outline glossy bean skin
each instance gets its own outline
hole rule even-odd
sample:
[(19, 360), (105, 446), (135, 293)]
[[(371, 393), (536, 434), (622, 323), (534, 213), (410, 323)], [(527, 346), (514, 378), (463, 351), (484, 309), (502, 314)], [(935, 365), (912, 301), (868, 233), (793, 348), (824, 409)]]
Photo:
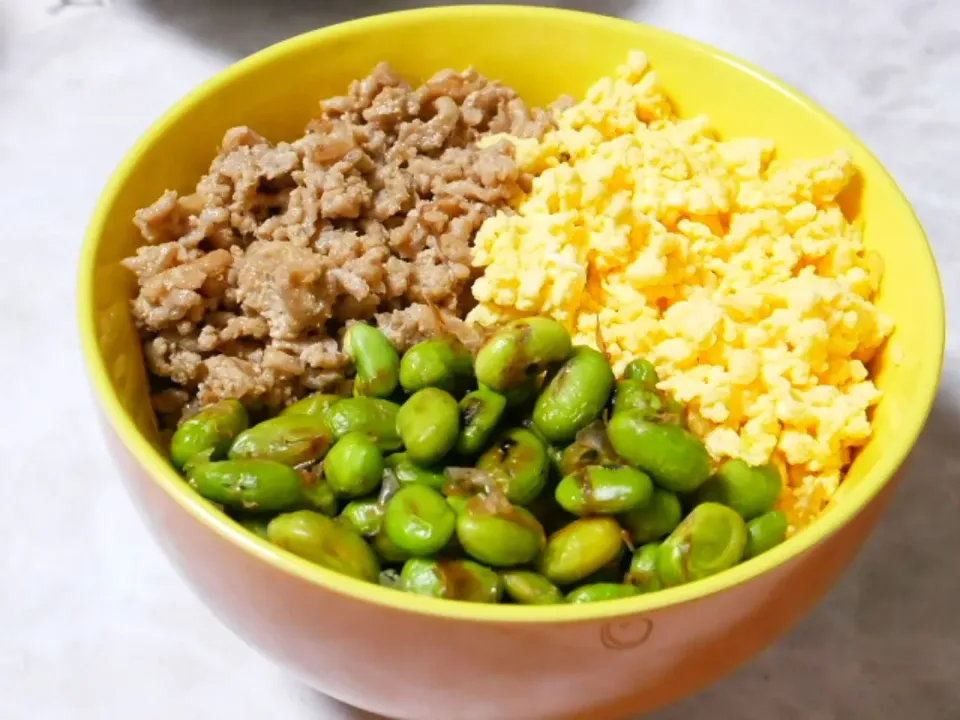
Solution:
[(593, 584), (583, 585), (573, 590), (566, 595), (566, 602), (573, 604), (579, 604), (614, 600), (634, 596), (640, 594), (639, 589), (632, 585), (617, 583), (595, 583)]
[(302, 481), (300, 473), (286, 465), (270, 460), (245, 459), (207, 462), (191, 465), (187, 472), (187, 481), (200, 495), (229, 509), (251, 511), (278, 512), (296, 507), (302, 500)]
[(446, 482), (445, 476), (442, 470), (423, 467), (413, 462), (406, 452), (390, 454), (385, 460), (386, 467), (392, 469), (400, 485), (405, 485), (415, 483), (426, 485), (436, 490), (441, 490)]
[(384, 563), (394, 565), (404, 563), (412, 557), (412, 554), (404, 550), (396, 545), (382, 529), (372, 538), (372, 545), (377, 555)]
[(455, 600), (484, 603), (498, 603), (503, 596), (503, 584), (498, 574), (478, 563), (468, 560), (435, 560), (415, 558), (409, 560), (404, 564), (401, 574), (399, 587), (404, 591), (427, 596)]
[(589, 576), (620, 557), (623, 547), (623, 540), (620, 528), (616, 521), (608, 517), (597, 517), (576, 520), (550, 536), (545, 549), (538, 562), (538, 570), (549, 580), (560, 587), (578, 582)]
[(780, 497), (783, 486), (781, 474), (774, 464), (751, 466), (741, 459), (734, 459), (724, 462), (717, 471), (699, 490), (698, 499), (703, 502), (716, 502), (732, 508), (748, 521), (766, 513), (774, 508)]
[(657, 559), (657, 571), (664, 586), (671, 587), (708, 577), (733, 567), (741, 561), (747, 540), (746, 524), (740, 515), (730, 508), (721, 504), (707, 502), (696, 506), (690, 513), (660, 546)]
[(439, 492), (423, 485), (413, 484), (401, 488), (386, 504), (383, 520), (383, 531), (398, 548), (414, 556), (426, 556), (433, 555), (441, 551), (453, 537), (458, 517)]
[(634, 543), (641, 545), (662, 539), (671, 533), (682, 520), (683, 512), (681, 503), (677, 495), (666, 490), (655, 487), (649, 501), (646, 505), (625, 512), (619, 519), (621, 524), (629, 533)]
[(466, 395), (459, 403), (460, 417), (460, 431), (455, 448), (457, 453), (465, 457), (472, 457), (483, 451), (490, 442), (497, 427), (506, 409), (507, 402), (504, 396), (488, 388), (481, 388)]
[(374, 437), (381, 451), (388, 452), (398, 450), (403, 446), (396, 427), (397, 417), (400, 407), (395, 403), (383, 399), (367, 397), (354, 397), (340, 399), (328, 409), (325, 420), (337, 440), (350, 432), (360, 432)]
[(427, 466), (437, 463), (447, 455), (455, 446), (459, 433), (460, 413), (457, 401), (448, 393), (437, 388), (426, 388), (418, 391), (407, 400), (398, 412), (396, 422), (397, 429), (410, 459), (416, 463)]
[(342, 436), (331, 449), (324, 463), (324, 474), (329, 485), (339, 497), (357, 498), (372, 493), (380, 486), (385, 465), (383, 457), (375, 441), (363, 432), (354, 432)]
[(380, 566), (375, 553), (360, 535), (344, 524), (315, 512), (302, 510), (278, 516), (269, 523), (267, 530), (271, 542), (309, 561), (348, 576), (374, 583), (379, 581)]
[(507, 503), (502, 507), (491, 511), (486, 508), (482, 500), (475, 498), (467, 503), (464, 511), (457, 515), (456, 532), (461, 547), (473, 558), (491, 567), (511, 567), (529, 563), (536, 559), (545, 545), (546, 540), (543, 528), (533, 515), (522, 507), (511, 506)]
[(351, 501), (344, 508), (340, 514), (341, 519), (362, 536), (370, 538), (376, 535), (381, 529), (384, 512), (384, 508), (377, 498), (366, 498)]
[(644, 506), (649, 502), (653, 492), (653, 484), (648, 475), (637, 469), (622, 465), (595, 465), (586, 467), (563, 478), (557, 486), (555, 493), (555, 500), (564, 510), (581, 517), (592, 515), (610, 515), (622, 513)]
[(252, 459), (273, 460), (293, 467), (307, 463), (314, 462), (324, 457), (333, 442), (333, 435), (322, 418), (305, 415), (279, 416), (260, 422), (239, 435), (230, 447), (229, 454), (230, 459)]
[(534, 500), (540, 493), (546, 484), (549, 468), (549, 460), (544, 446), (534, 433), (522, 428), (515, 428), (503, 434), (477, 461), (477, 468), (491, 472), (499, 480), (508, 499), (515, 505), (526, 505)]
[(630, 464), (650, 475), (662, 488), (679, 493), (695, 492), (710, 476), (711, 470), (710, 457), (702, 441), (690, 432), (677, 425), (656, 423), (649, 420), (636, 410), (615, 413), (608, 424), (607, 434), (614, 450)]
[(280, 414), (281, 416), (296, 415), (304, 415), (321, 418), (325, 417), (327, 412), (333, 404), (342, 399), (339, 395), (327, 393), (314, 393), (303, 398), (285, 408)]
[(339, 503), (336, 494), (327, 481), (323, 474), (321, 466), (317, 465), (309, 470), (300, 471), (303, 498), (307, 509), (315, 510), (329, 517), (335, 516), (339, 508)]
[(600, 417), (614, 387), (614, 375), (604, 354), (590, 347), (576, 347), (571, 356), (550, 380), (536, 402), (532, 418), (539, 429), (551, 443), (565, 443), (573, 441), (578, 432)]
[(423, 341), (415, 345), (404, 354), (400, 363), (400, 383), (405, 391), (410, 394), (427, 387), (436, 387), (451, 393), (457, 392), (473, 376), (473, 361), (471, 353), (454, 337), (442, 337)]
[(649, 543), (640, 547), (634, 552), (629, 569), (626, 575), (625, 582), (638, 588), (642, 593), (653, 592), (663, 589), (663, 584), (660, 579), (657, 567), (660, 549), (660, 543)]
[(500, 573), (506, 595), (515, 603), (526, 605), (542, 605), (561, 604), (565, 602), (564, 594), (552, 583), (539, 573), (527, 570), (507, 570)]
[(572, 443), (562, 450), (559, 461), (559, 470), (562, 476), (570, 475), (588, 466), (595, 465), (618, 464), (620, 460), (608, 440), (603, 423), (598, 421), (582, 431)]
[(392, 395), (398, 385), (400, 369), (400, 358), (395, 348), (381, 331), (373, 326), (358, 322), (350, 326), (346, 331), (343, 338), (343, 351), (349, 357), (356, 367), (356, 376), (354, 382), (354, 395), (386, 398)]
[(230, 399), (220, 401), (201, 410), (183, 422), (174, 433), (170, 445), (170, 455), (173, 465), (181, 471), (189, 462), (202, 453), (207, 453), (207, 459), (218, 460), (225, 456), (234, 439), (247, 428), (249, 421), (247, 411), (239, 401)]
[(569, 356), (572, 346), (569, 334), (561, 324), (551, 318), (531, 317), (513, 321), (494, 334), (479, 350), (475, 362), (475, 371), (478, 382), (496, 391), (503, 393), (522, 384), (554, 364), (562, 362)]
[(655, 390), (650, 390), (641, 380), (623, 380), (617, 386), (614, 401), (614, 413), (630, 410), (642, 412), (645, 417), (649, 419), (657, 418), (664, 409), (664, 403), (661, 397)]
[(782, 543), (786, 538), (788, 530), (788, 521), (786, 515), (781, 511), (770, 511), (751, 520), (747, 524), (747, 539), (743, 556), (744, 560), (752, 558), (765, 552)]
[(637, 381), (650, 390), (655, 390), (660, 379), (655, 367), (650, 361), (643, 359), (635, 359), (626, 366), (624, 373), (625, 380)]

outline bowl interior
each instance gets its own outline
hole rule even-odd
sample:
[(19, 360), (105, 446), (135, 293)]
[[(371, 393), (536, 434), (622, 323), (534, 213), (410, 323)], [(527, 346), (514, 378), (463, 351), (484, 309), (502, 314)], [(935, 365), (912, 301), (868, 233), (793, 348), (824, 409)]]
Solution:
[[(778, 564), (836, 529), (878, 491), (905, 458), (929, 412), (941, 367), (944, 335), (942, 297), (935, 265), (921, 228), (899, 189), (874, 157), (842, 126), (797, 94), (754, 69), (708, 47), (647, 26), (566, 11), (490, 6), (431, 9), (370, 18), (301, 36), (240, 62), (190, 95), (153, 127), (123, 162), (102, 197), (89, 229), (81, 272), (80, 317), (87, 360), (101, 403), (120, 436), (171, 492), (189, 493), (163, 460), (150, 407), (140, 347), (127, 307), (135, 283), (118, 261), (134, 252), (139, 240), (131, 221), (135, 210), (152, 202), (167, 188), (189, 192), (211, 161), (226, 128), (246, 124), (274, 140), (298, 138), (321, 98), (343, 92), (351, 80), (364, 76), (377, 61), (387, 61), (411, 80), (422, 80), (440, 68), (475, 66), (483, 73), (515, 87), (530, 104), (547, 104), (563, 92), (579, 96), (594, 80), (609, 73), (635, 48), (646, 52), (681, 115), (707, 113), (725, 137), (756, 135), (776, 140), (779, 157), (814, 156), (845, 148), (851, 152), (862, 175), (844, 199), (844, 211), (864, 224), (867, 245), (882, 254), (887, 266), (878, 305), (896, 320), (897, 329), (874, 370), (884, 397), (875, 414), (875, 437), (854, 463), (831, 508), (809, 528), (772, 552), (709, 581), (624, 604), (653, 606), (714, 591)], [(581, 606), (576, 612), (587, 616), (595, 606)], [(211, 508), (205, 511), (215, 524), (218, 513)], [(330, 583), (329, 572), (316, 572)], [(373, 588), (386, 601), (389, 593)]]

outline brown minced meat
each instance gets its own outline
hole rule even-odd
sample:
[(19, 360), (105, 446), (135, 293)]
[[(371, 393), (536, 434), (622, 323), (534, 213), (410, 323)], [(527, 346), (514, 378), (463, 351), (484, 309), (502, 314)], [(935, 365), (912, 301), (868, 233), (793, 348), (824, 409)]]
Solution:
[(469, 343), (474, 339), (463, 320), (471, 305), (471, 242), (481, 223), (529, 188), (530, 179), (515, 164), (512, 145), (505, 141), (480, 149), (476, 140), (496, 132), (538, 138), (552, 123), (549, 112), (529, 109), (514, 91), (473, 71), (442, 70), (416, 90), (384, 63), (368, 77), (352, 84), (347, 95), (322, 101), (320, 114), (297, 141), (272, 143), (244, 126), (226, 132), (220, 151), (191, 195), (166, 191), (154, 204), (137, 212), (134, 220), (146, 243), (123, 264), (136, 274), (140, 291), (131, 304), (154, 385), (154, 404), (163, 426), (170, 427), (204, 405), (230, 397), (273, 411), (313, 391), (339, 389), (352, 371), (337, 339), (350, 321), (374, 321), (400, 350), (440, 332), (453, 332)]

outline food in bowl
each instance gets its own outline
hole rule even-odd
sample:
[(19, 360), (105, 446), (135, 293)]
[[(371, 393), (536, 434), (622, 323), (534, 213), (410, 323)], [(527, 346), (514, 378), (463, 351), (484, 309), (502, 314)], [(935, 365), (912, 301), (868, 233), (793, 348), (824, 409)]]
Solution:
[(382, 65), (345, 98), (328, 100), (302, 140), (275, 146), (246, 128), (229, 130), (219, 156), (192, 196), (168, 193), (136, 218), (147, 245), (126, 263), (141, 280), (133, 311), (144, 334), (148, 366), (158, 380), (155, 404), (162, 421), (174, 426), (170, 457), (199, 492), (281, 547), (334, 570), (415, 593), (462, 600), (532, 604), (610, 600), (694, 581), (723, 571), (774, 546), (815, 516), (835, 489), (853, 451), (870, 437), (869, 409), (880, 399), (865, 366), (893, 329), (871, 302), (883, 272), (835, 201), (855, 171), (844, 154), (817, 161), (774, 161), (772, 144), (757, 140), (718, 141), (705, 119), (677, 120), (643, 54), (633, 53), (615, 77), (599, 81), (580, 103), (561, 102), (550, 111), (529, 110), (513, 92), (474, 73), (444, 71), (415, 91)]

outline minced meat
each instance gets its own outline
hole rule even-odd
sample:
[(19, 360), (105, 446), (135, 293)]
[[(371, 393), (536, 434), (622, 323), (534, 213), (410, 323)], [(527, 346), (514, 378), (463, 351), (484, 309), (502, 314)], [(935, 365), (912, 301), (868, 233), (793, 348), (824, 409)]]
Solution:
[(528, 108), (514, 91), (473, 71), (443, 70), (416, 89), (383, 63), (367, 78), (353, 83), (347, 95), (326, 100), (302, 139), (274, 144), (245, 126), (227, 130), (218, 155), (191, 195), (167, 191), (154, 204), (137, 212), (134, 221), (146, 243), (123, 264), (138, 276), (139, 291), (131, 306), (143, 339), (146, 362), (155, 382), (154, 405), (164, 425), (170, 426), (204, 405), (229, 396), (274, 410), (310, 392), (342, 386), (351, 369), (336, 339), (347, 322), (374, 321), (400, 349), (442, 332), (453, 332), (469, 345), (478, 338), (462, 320), (471, 306), (470, 285), (475, 276), (469, 262), (473, 236), (484, 220), (529, 189), (530, 179), (519, 170), (508, 142), (477, 148), (477, 139), (496, 132), (538, 138), (553, 124), (549, 112)]

